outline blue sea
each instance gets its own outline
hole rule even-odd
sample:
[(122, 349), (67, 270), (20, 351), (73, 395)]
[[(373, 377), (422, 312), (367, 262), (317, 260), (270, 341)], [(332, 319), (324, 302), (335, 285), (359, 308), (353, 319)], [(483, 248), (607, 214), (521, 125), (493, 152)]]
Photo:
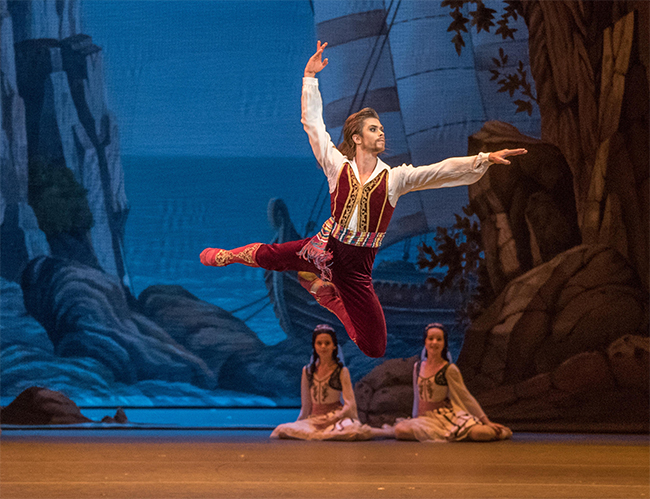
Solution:
[[(253, 242), (270, 242), (275, 234), (267, 219), (267, 206), (270, 199), (281, 198), (285, 201), (297, 230), (302, 234), (313, 210), (319, 212), (322, 202), (316, 203), (319, 192), (321, 201), (325, 196), (324, 175), (313, 158), (223, 158), (201, 157), (146, 157), (126, 156), (122, 158), (125, 177), (126, 192), (130, 206), (125, 235), (126, 260), (134, 294), (138, 296), (148, 286), (158, 284), (180, 285), (201, 299), (235, 313), (267, 344), (274, 344), (286, 338), (269, 303), (262, 270), (239, 265), (222, 268), (204, 267), (199, 260), (199, 254), (206, 247), (234, 248)], [(385, 259), (401, 259), (404, 247), (399, 244), (380, 252), (377, 263)], [(318, 227), (330, 215), (328, 198), (319, 216), (314, 216)], [(411, 260), (417, 256), (417, 249), (410, 248)]]
[[(297, 230), (302, 234), (314, 208), (319, 215), (313, 217), (318, 228), (329, 214), (329, 204), (323, 175), (312, 158), (268, 158), (123, 157), (126, 192), (130, 207), (124, 241), (126, 261), (133, 294), (137, 296), (147, 287), (160, 284), (179, 285), (203, 300), (232, 312), (241, 319), (269, 346), (286, 339), (268, 299), (262, 270), (239, 265), (222, 268), (206, 267), (199, 262), (199, 254), (206, 247), (232, 248), (252, 242), (270, 242), (276, 235), (266, 218), (269, 199), (281, 198), (285, 201)], [(146, 393), (137, 386), (127, 386), (108, 380), (96, 387), (97, 374), (94, 363), (80, 365), (76, 359), (61, 359), (54, 354), (51, 342), (42, 326), (25, 312), (19, 284), (1, 279), (0, 320), (2, 324), (2, 386), (1, 405), (6, 405), (28, 386), (44, 386), (67, 393), (81, 407), (143, 406), (273, 406), (277, 401), (245, 393), (223, 391), (205, 392), (187, 384), (176, 383), (173, 397), (169, 395), (168, 383), (161, 382), (159, 393), (149, 380)], [(401, 259), (406, 245), (400, 243), (379, 252), (377, 262)], [(360, 378), (374, 366), (374, 358), (355, 367), (355, 375)], [(417, 240), (410, 243), (411, 260), (417, 256)], [(316, 203), (319, 191), (323, 203)]]
[[(130, 205), (125, 237), (126, 260), (134, 294), (138, 296), (148, 286), (159, 284), (180, 285), (201, 299), (235, 313), (267, 344), (274, 344), (286, 338), (269, 303), (262, 270), (235, 264), (224, 268), (204, 267), (199, 260), (199, 254), (206, 247), (234, 248), (253, 242), (270, 242), (276, 234), (267, 220), (267, 206), (270, 199), (281, 198), (285, 201), (297, 230), (302, 234), (312, 211), (318, 212), (322, 204), (316, 201), (320, 190), (321, 201), (325, 196), (324, 175), (313, 158), (222, 158), (200, 157), (147, 157), (125, 156), (123, 162), (127, 198)], [(401, 258), (402, 248), (398, 245), (383, 252), (382, 258)], [(329, 200), (327, 200), (319, 217), (314, 216), (318, 227), (329, 215)], [(411, 250), (412, 258), (418, 252)]]
[[(148, 286), (158, 284), (180, 285), (199, 298), (229, 311), (234, 311), (268, 295), (263, 279), (263, 270), (237, 265), (221, 268), (204, 267), (199, 260), (199, 255), (205, 247), (233, 248), (253, 242), (270, 242), (275, 235), (267, 219), (267, 205), (270, 199), (276, 197), (284, 199), (295, 218), (294, 222), (301, 233), (304, 229), (304, 213), (314, 205), (316, 195), (324, 177), (313, 159), (278, 158), (142, 157), (124, 156), (123, 161), (126, 191), (130, 207), (125, 236), (126, 260), (134, 294), (138, 296)], [(237, 317), (245, 319), (257, 312), (246, 324), (267, 344), (274, 344), (286, 338), (265, 298), (257, 304), (237, 312)]]

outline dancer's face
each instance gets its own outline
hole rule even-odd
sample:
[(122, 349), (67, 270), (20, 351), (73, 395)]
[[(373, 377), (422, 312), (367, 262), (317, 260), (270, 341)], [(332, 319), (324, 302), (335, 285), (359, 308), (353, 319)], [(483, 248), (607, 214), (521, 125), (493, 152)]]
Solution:
[(379, 154), (385, 150), (385, 140), (384, 129), (379, 120), (375, 118), (367, 118), (363, 124), (361, 134), (354, 134), (353, 139), (357, 145), (357, 148), (361, 148), (373, 154)]
[(332, 358), (332, 356), (335, 346), (330, 335), (326, 333), (321, 334), (317, 335), (314, 344), (314, 348), (317, 354), (322, 362), (329, 362)]
[(436, 327), (428, 328), (427, 335), (425, 342), (425, 346), (427, 353), (428, 359), (442, 358), (442, 351), (444, 347), (444, 334), (441, 329)]

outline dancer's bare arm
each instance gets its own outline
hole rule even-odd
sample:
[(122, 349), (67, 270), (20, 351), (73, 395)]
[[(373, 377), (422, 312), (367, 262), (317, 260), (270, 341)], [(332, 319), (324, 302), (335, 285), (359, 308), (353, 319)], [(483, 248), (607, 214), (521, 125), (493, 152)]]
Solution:
[(315, 54), (311, 56), (305, 68), (304, 75), (306, 77), (315, 77), (316, 73), (320, 72), (328, 63), (328, 58), (322, 59), (322, 55), (325, 48), (327, 47), (328, 43), (321, 44), (320, 39), (317, 43), (317, 50)]
[(298, 417), (298, 420), (302, 420), (307, 418), (310, 416), (312, 407), (310, 390), (309, 389), (309, 382), (307, 376), (306, 367), (303, 367), (302, 375), (301, 380), (301, 410)]

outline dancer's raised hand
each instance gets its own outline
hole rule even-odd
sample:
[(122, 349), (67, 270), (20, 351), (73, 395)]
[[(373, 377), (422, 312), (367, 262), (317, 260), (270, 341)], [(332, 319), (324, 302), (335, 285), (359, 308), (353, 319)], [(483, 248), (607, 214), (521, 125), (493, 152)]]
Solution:
[(317, 43), (317, 50), (315, 54), (311, 56), (305, 68), (304, 75), (306, 77), (314, 77), (316, 73), (320, 72), (328, 63), (328, 59), (326, 57), (323, 61), (322, 55), (325, 48), (327, 47), (328, 43), (321, 44), (320, 39)]
[(513, 149), (515, 150), (506, 149), (494, 152), (489, 153), (488, 159), (494, 163), (501, 164), (510, 164), (511, 162), (505, 158), (509, 156), (513, 156), (526, 154), (528, 152), (525, 148)]

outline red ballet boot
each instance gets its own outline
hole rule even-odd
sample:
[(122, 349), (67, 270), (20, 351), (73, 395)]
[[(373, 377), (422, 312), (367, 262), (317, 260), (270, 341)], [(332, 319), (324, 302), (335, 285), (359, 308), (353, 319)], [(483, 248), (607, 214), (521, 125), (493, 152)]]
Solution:
[(227, 250), (216, 248), (207, 248), (202, 251), (200, 255), (200, 259), (201, 263), (207, 266), (215, 266), (220, 267), (229, 265), (233, 263), (238, 263), (253, 267), (259, 267), (255, 259), (255, 254), (262, 243), (254, 243), (231, 250)]
[(308, 272), (298, 272), (298, 279), (302, 287), (309, 291), (315, 298), (319, 304), (334, 314), (342, 323), (351, 339), (356, 342), (356, 333), (336, 286), (332, 283), (321, 279), (315, 274)]
[(298, 274), (298, 279), (301, 286), (306, 290), (312, 294), (312, 285), (317, 284), (316, 280), (320, 280), (316, 274), (310, 272), (300, 271)]

